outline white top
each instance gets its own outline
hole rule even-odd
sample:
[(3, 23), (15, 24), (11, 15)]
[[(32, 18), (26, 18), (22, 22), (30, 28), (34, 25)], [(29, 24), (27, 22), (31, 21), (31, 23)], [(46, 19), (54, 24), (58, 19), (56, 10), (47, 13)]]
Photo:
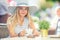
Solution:
[(60, 17), (56, 16), (51, 20), (51, 24), (50, 27), (58, 30), (55, 31), (57, 32), (55, 33), (60, 34), (59, 30), (60, 32), (60, 21), (58, 21), (60, 18)]
[(59, 18), (60, 17), (56, 16), (52, 18), (50, 23), (50, 27), (55, 28), (57, 27), (57, 23)]
[(27, 30), (28, 28), (28, 26), (29, 22), (27, 18), (25, 18), (24, 21), (23, 25), (21, 26), (17, 23), (16, 27), (15, 28), (15, 33), (17, 34), (21, 32), (23, 30)]

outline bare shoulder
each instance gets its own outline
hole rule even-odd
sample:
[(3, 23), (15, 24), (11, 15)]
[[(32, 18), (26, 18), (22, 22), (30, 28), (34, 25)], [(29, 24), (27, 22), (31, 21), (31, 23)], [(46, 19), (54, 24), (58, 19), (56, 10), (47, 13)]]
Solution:
[(7, 23), (11, 23), (12, 17), (10, 16), (9, 18), (8, 16)]

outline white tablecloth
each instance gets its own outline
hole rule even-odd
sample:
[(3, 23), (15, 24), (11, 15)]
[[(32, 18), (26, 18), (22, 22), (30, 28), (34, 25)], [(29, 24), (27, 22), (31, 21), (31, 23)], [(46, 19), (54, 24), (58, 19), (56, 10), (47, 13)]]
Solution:
[(24, 37), (20, 37), (8, 38), (3, 38), (0, 40), (60, 40), (60, 38), (56, 38), (44, 37), (38, 36), (40, 37), (30, 38)]

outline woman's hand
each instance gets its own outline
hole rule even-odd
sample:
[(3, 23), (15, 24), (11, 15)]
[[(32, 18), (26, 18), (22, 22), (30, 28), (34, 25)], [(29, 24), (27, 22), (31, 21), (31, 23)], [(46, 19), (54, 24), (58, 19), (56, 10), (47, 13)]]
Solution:
[(33, 36), (39, 36), (39, 32), (36, 30), (33, 31)]
[(26, 33), (24, 29), (23, 31), (22, 31), (17, 35), (19, 36), (23, 36), (21, 37), (25, 36)]

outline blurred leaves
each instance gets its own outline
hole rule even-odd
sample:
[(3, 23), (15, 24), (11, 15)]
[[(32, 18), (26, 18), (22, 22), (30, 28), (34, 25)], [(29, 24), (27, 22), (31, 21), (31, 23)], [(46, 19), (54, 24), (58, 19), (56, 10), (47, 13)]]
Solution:
[(45, 0), (47, 1), (51, 1), (56, 2), (56, 1), (60, 2), (60, 0)]
[(49, 29), (49, 25), (50, 25), (48, 21), (43, 20), (39, 22), (39, 29), (44, 29), (48, 30)]
[(40, 17), (40, 12), (39, 14), (40, 10), (40, 9), (34, 14), (36, 17)]

